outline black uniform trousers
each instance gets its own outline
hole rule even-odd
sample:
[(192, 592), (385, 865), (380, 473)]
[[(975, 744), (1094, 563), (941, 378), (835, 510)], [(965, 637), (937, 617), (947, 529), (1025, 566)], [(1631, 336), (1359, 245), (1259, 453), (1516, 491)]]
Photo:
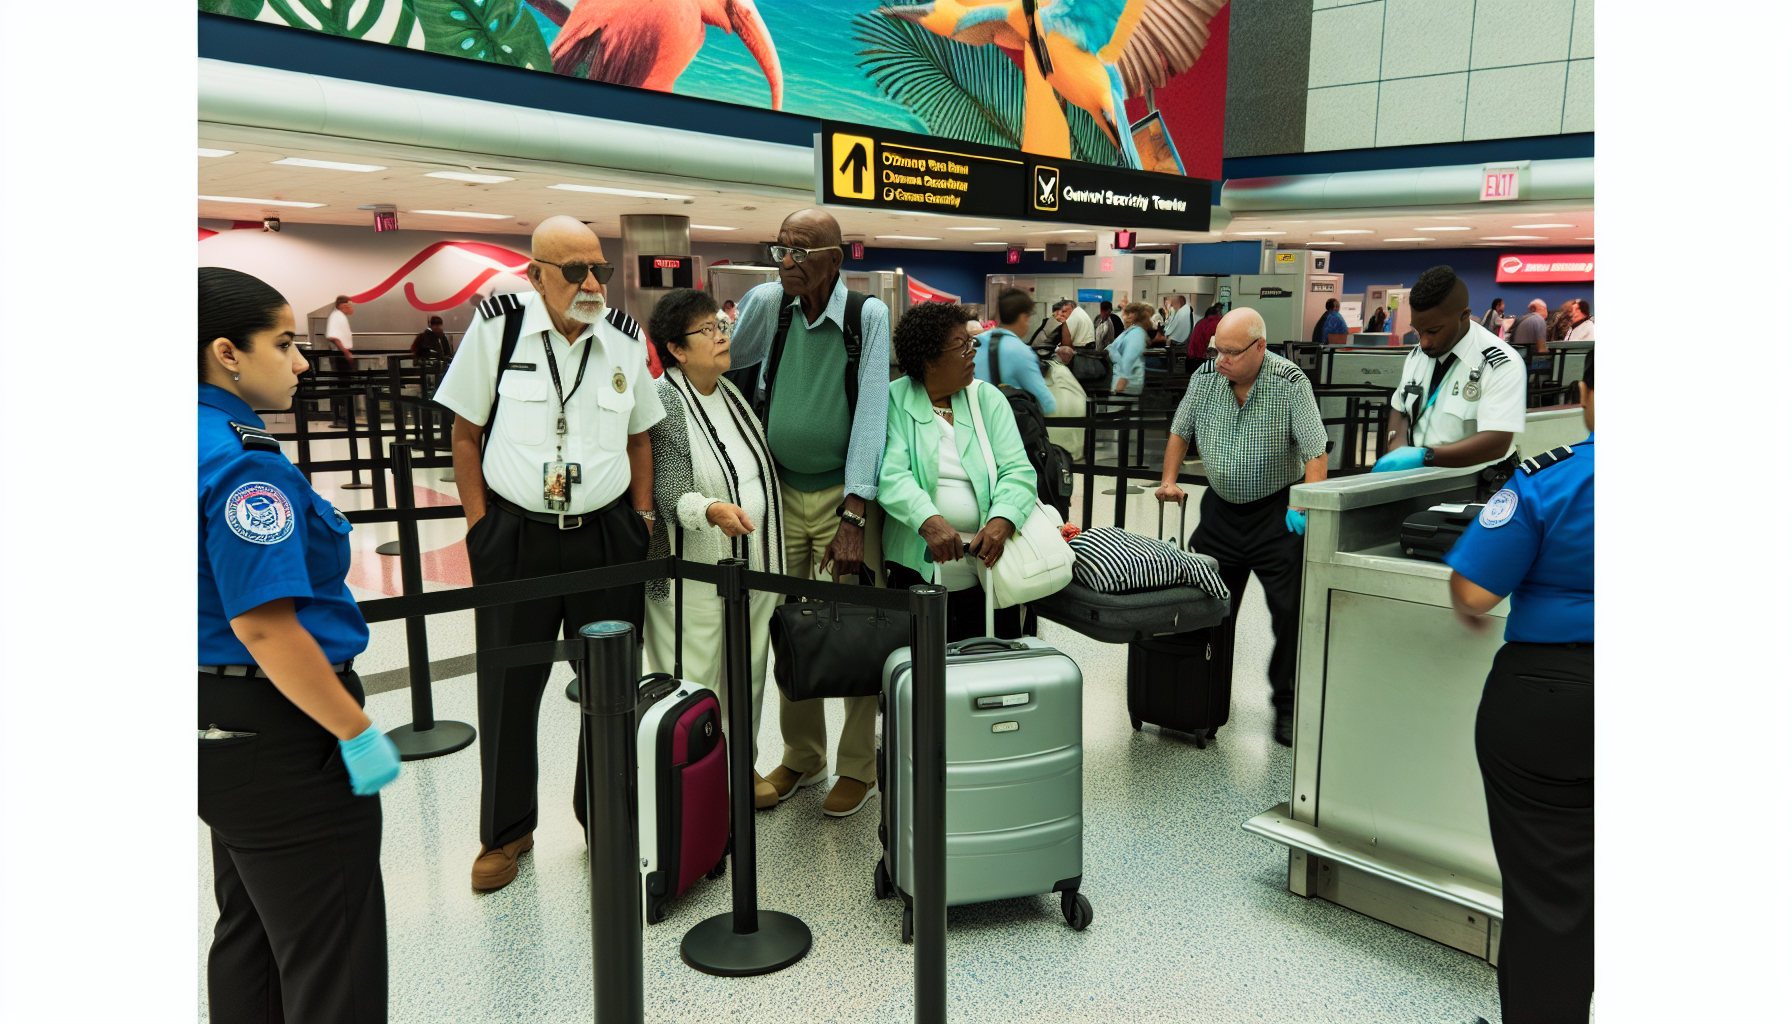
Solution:
[(1492, 842), (1502, 877), (1504, 913), (1499, 952), (1498, 978), (1503, 1019), (1509, 1024), (1586, 1022), (1594, 984), (1594, 654), (1592, 644), (1540, 644), (1508, 642), (1497, 653), (1476, 718), (1476, 751), (1483, 778)]
[[(255, 736), (199, 741), (198, 813), (211, 830), (215, 897), (220, 912), (207, 964), (210, 1020), (239, 1024), (332, 1022), (379, 1024), (387, 1020), (386, 919), (380, 857), (382, 818), (379, 796), (354, 796), (337, 739), (279, 692), (269, 680), (198, 674), (198, 724)], [(339, 678), (360, 704), (365, 696), (357, 675), (346, 671)]]
[[(947, 598), (947, 643), (985, 636), (986, 632), (984, 590), (980, 585), (969, 589), (950, 592)], [(1021, 605), (995, 610), (994, 622), (997, 638), (1016, 639), (1023, 635)], [(894, 562), (885, 561), (885, 569), (889, 588), (905, 590), (910, 587), (930, 582), (912, 569)]]
[(1279, 709), (1293, 708), (1298, 642), (1304, 538), (1287, 530), (1285, 521), (1289, 500), (1288, 487), (1253, 502), (1235, 504), (1224, 500), (1210, 487), (1202, 497), (1200, 521), (1189, 542), (1196, 552), (1214, 557), (1220, 564), (1220, 574), (1231, 593), (1232, 612), (1217, 629), (1214, 641), (1225, 650), (1233, 650), (1237, 616), (1250, 575), (1254, 572), (1262, 586), (1275, 639), (1269, 670), (1272, 702)]
[[(586, 517), (579, 528), (568, 530), (524, 517), (491, 501), (487, 513), (469, 532), (466, 542), (472, 576), (478, 585), (640, 562), (648, 557), (649, 533), (624, 496)], [(538, 820), (538, 721), (542, 694), (552, 666), (518, 667), (478, 679), (479, 739), (482, 779), (480, 832), (483, 845), (496, 849), (535, 830)], [(644, 583), (475, 611), (477, 645), (482, 650), (549, 641), (577, 635), (580, 628), (595, 621), (614, 620), (632, 622), (639, 638), (644, 627)], [(574, 815), (584, 825), (583, 720), (575, 772)]]

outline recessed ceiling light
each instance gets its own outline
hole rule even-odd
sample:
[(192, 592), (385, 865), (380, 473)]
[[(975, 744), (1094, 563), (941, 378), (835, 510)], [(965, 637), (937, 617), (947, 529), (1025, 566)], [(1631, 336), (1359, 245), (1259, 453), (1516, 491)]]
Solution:
[(1540, 229), (1563, 228), (1573, 228), (1577, 225), (1566, 223), (1535, 223), (1529, 224), (1514, 225), (1513, 227), (1517, 229)]
[(202, 201), (236, 204), (308, 208), (318, 208), (327, 204), (290, 201), (273, 199), (232, 197), (199, 195), (197, 198)]
[(978, 241), (971, 244), (982, 246), (1007, 246), (1011, 243), (996, 241)]
[(1595, 240), (1594, 236), (1586, 236), (1584, 237), (1579, 237), (1574, 240), (1594, 241)]
[(689, 195), (597, 186), (562, 183), (548, 186), (549, 189), (644, 198), (675, 199), (679, 200), (695, 198)]
[(198, 155), (201, 157), (221, 157), (234, 155), (235, 151), (219, 149), (203, 148), (198, 148)]
[(493, 184), (517, 180), (509, 176), (448, 171), (427, 172), (428, 177), (483, 184)]
[(1389, 242), (1422, 242), (1435, 240), (1434, 238), (1426, 237), (1406, 237), (1402, 238), (1388, 238), (1383, 240)]
[(1250, 230), (1246, 231), (1236, 231), (1231, 233), (1239, 235), (1264, 236), (1275, 236), (1284, 235), (1288, 232), (1283, 231), (1265, 230)]
[(1043, 234), (1072, 234), (1087, 235), (1097, 233), (1091, 229), (1062, 229), (1058, 230), (1040, 232)]
[(896, 240), (940, 240), (940, 238), (933, 236), (917, 236), (894, 234), (889, 235), (877, 235), (876, 238), (881, 240), (885, 239)]
[(1509, 235), (1505, 236), (1481, 236), (1482, 240), (1489, 241), (1543, 240), (1547, 240), (1547, 236), (1523, 235)]
[(712, 225), (690, 224), (689, 227), (693, 229), (723, 231), (730, 231), (739, 230), (736, 227)]
[(1468, 226), (1448, 226), (1426, 225), (1422, 229), (1436, 232), (1443, 231), (1452, 232), (1473, 230)]
[(1042, 247), (1028, 247), (1023, 250), (1029, 252), (1043, 252), (1046, 250)]
[(372, 172), (386, 170), (386, 166), (330, 161), (315, 160), (303, 158), (286, 158), (281, 160), (273, 161), (272, 164), (358, 172)]
[(1325, 235), (1340, 235), (1371, 234), (1374, 232), (1370, 229), (1333, 229), (1318, 231), (1314, 233)]
[(509, 219), (514, 215), (463, 211), (435, 210), (410, 210), (409, 213), (419, 215), (443, 216), (494, 220), (501, 219)]
[(1002, 230), (1001, 228), (995, 227), (951, 227), (947, 230), (966, 232), (990, 232)]

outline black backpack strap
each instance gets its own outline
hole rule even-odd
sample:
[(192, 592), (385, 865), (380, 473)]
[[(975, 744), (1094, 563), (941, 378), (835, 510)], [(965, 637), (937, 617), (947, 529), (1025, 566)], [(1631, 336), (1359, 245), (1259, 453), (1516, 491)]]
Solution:
[(769, 415), (771, 395), (793, 317), (795, 306), (788, 295), (782, 295), (777, 324), (764, 372), (764, 383), (754, 398), (754, 410), (761, 422), (762, 426), (769, 427)]
[(524, 313), (521, 301), (514, 294), (506, 293), (492, 297), (478, 307), (481, 316), (487, 319), (500, 315), (504, 315), (505, 321), (498, 360), (497, 372), (493, 382), (493, 396), (488, 416), (481, 433), (481, 453), (482, 459), (495, 423), (499, 400), (498, 388), (507, 366), (511, 362), (518, 344)]
[(858, 397), (861, 355), (863, 346), (862, 311), (869, 294), (849, 290), (845, 304), (843, 333), (846, 351), (845, 386), (850, 422), (856, 413), (856, 405)]

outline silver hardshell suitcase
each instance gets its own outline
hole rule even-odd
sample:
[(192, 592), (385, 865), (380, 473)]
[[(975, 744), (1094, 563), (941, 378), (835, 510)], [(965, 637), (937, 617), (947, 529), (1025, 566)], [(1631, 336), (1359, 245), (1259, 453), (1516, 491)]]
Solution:
[[(1082, 873), (1082, 676), (1074, 660), (1033, 637), (1014, 640), (975, 638), (947, 646), (946, 779), (947, 904), (957, 905), (1058, 892), (1066, 921), (1079, 932), (1093, 920), (1092, 906), (1079, 892)], [(877, 898), (903, 897), (902, 941), (912, 941), (913, 821), (912, 674), (909, 648), (901, 648), (886, 659), (881, 703), (883, 734), (878, 755), (882, 818), (878, 831), (885, 850), (873, 874)]]

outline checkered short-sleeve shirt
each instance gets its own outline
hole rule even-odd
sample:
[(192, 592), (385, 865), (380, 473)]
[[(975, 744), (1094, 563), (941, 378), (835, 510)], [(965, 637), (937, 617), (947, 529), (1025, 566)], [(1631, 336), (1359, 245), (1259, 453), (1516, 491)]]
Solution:
[(1216, 371), (1211, 360), (1190, 376), (1188, 389), (1173, 419), (1171, 432), (1198, 445), (1210, 486), (1226, 501), (1239, 504), (1263, 498), (1302, 478), (1306, 461), (1326, 453), (1327, 435), (1309, 380), (1299, 368), (1282, 357), (1266, 351), (1260, 371), (1243, 407), (1236, 402), (1230, 381)]

